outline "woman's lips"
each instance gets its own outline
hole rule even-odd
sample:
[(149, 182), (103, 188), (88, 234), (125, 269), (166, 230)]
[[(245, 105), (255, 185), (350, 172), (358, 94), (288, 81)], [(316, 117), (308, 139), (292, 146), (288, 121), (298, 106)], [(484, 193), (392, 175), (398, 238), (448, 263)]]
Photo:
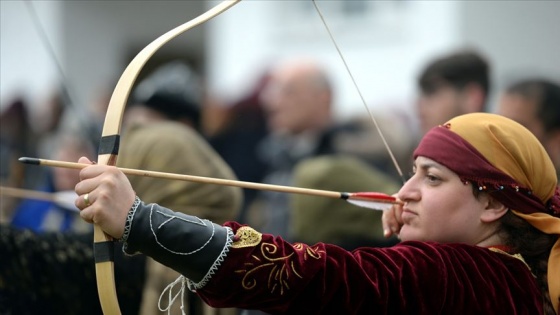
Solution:
[(402, 213), (401, 216), (402, 220), (405, 222), (410, 219), (417, 216), (418, 214), (416, 212), (409, 209), (405, 208)]

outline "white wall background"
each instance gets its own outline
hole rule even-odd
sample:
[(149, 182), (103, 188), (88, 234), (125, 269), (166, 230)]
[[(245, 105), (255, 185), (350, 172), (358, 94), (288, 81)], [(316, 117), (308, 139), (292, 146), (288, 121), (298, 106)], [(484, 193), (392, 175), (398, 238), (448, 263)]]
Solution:
[[(461, 2), (404, 2), (382, 1), (368, 3), (369, 12), (345, 16), (339, 13), (341, 1), (319, 1), (319, 7), (367, 103), (374, 109), (379, 109), (389, 104), (407, 104), (414, 93), (414, 77), (420, 66), (435, 53), (460, 44), (458, 33), (459, 25), (458, 12), (461, 7)], [(227, 14), (209, 26), (208, 50), (209, 54), (208, 70), (211, 86), (216, 93), (222, 93), (230, 97), (241, 93), (245, 90), (239, 84), (251, 84), (251, 75), (258, 75), (267, 65), (280, 59), (303, 54), (320, 60), (329, 67), (337, 87), (336, 107), (339, 115), (346, 116), (364, 112), (362, 102), (330, 37), (318, 14), (312, 6), (305, 11), (301, 1), (284, 2), (280, 1), (249, 1), (234, 8), (234, 12)], [(247, 17), (239, 20), (239, 16)]]
[(475, 44), (483, 48), (491, 60), (494, 71), (494, 92), (498, 91), (513, 80), (529, 75), (539, 75), (551, 78), (560, 84), (560, 19), (557, 15), (560, 11), (560, 1), (469, 1), (465, 2), (464, 10), (465, 22), (461, 27), (464, 42)]
[[(415, 95), (415, 77), (422, 66), (435, 55), (466, 45), (478, 47), (493, 63), (495, 87), (502, 87), (511, 77), (532, 73), (560, 77), (560, 20), (556, 17), (560, 9), (560, 1), (362, 1), (368, 5), (360, 12), (342, 14), (341, 6), (352, 1), (321, 1), (319, 5), (369, 106), (378, 112), (397, 107), (409, 110)], [(244, 0), (224, 14), (204, 25), (176, 39), (155, 56), (187, 55), (203, 63), (211, 92), (226, 99), (238, 96), (248, 87), (268, 64), (295, 53), (313, 56), (328, 65), (337, 85), (337, 110), (341, 117), (364, 113), (363, 106), (327, 33), (312, 5), (303, 1), (278, 1)], [(42, 26), (61, 64), (75, 103), (85, 108), (98, 98), (102, 89), (111, 89), (132, 56), (156, 37), (199, 14), (218, 1), (32, 1)], [(0, 1), (1, 21), (0, 34), (0, 104), (2, 108), (16, 95), (24, 95), (34, 105), (62, 79), (40, 38), (29, 12), (22, 1)]]
[[(132, 57), (150, 42), (169, 30), (195, 17), (203, 11), (205, 2), (197, 1), (47, 1), (1, 0), (0, 70), (1, 74), (0, 102), (2, 109), (16, 96), (23, 96), (34, 106), (41, 106), (41, 100), (45, 97), (63, 80), (71, 92), (72, 102), (83, 108), (88, 107), (100, 97), (100, 93), (106, 89), (112, 90), (118, 78)], [(169, 43), (153, 57), (159, 57), (168, 55), (187, 56), (196, 59), (203, 58), (203, 26), (183, 34), (180, 38)], [(25, 2), (30, 3), (38, 15), (38, 19), (34, 18)], [(55, 48), (55, 59), (48, 53), (49, 45)], [(62, 65), (64, 80), (56, 66), (57, 62)], [(43, 30), (47, 35), (47, 43), (39, 36)]]
[[(57, 64), (52, 61), (48, 49), (41, 45), (41, 38), (34, 26), (35, 17), (27, 10), (24, 1), (0, 1), (0, 90), (1, 104), (3, 105), (13, 98), (22, 94), (29, 96), (35, 100), (45, 94), (49, 88), (58, 78)], [(48, 37), (55, 54), (61, 55), (63, 46), (61, 27), (61, 3), (51, 2), (39, 2), (34, 5), (36, 14), (42, 22), (42, 28)]]

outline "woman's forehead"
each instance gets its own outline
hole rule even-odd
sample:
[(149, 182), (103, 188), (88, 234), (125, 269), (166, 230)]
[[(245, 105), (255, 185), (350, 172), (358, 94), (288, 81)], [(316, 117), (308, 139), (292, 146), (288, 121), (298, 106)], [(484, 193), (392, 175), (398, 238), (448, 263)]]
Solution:
[(433, 167), (443, 167), (443, 165), (427, 157), (423, 156), (417, 156), (413, 163), (414, 163), (414, 166), (419, 168), (420, 167), (424, 168)]
[(417, 169), (428, 169), (433, 168), (442, 170), (454, 173), (454, 172), (442, 164), (435, 161), (434, 160), (424, 156), (417, 156), (413, 163), (413, 167)]

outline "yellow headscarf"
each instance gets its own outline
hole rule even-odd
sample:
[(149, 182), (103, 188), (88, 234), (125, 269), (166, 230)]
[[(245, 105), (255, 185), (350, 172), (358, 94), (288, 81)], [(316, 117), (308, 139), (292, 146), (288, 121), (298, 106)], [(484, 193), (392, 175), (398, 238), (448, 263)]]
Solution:
[(433, 159), (457, 173), (461, 180), (473, 182), (479, 185), (480, 189), (488, 192), (511, 210), (516, 215), (522, 218), (539, 230), (547, 234), (557, 234), (559, 238), (551, 250), (548, 262), (548, 282), (550, 298), (557, 313), (560, 307), (560, 192), (553, 163), (543, 147), (534, 135), (521, 125), (512, 120), (498, 115), (485, 113), (474, 113), (456, 117), (444, 125), (433, 128), (423, 139), (414, 153), (415, 157), (420, 155)]

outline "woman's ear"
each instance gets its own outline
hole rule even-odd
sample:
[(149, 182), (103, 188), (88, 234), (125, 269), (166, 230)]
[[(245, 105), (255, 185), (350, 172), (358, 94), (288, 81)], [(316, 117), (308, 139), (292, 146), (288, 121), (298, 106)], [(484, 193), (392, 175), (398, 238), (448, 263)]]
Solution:
[(501, 218), (509, 209), (502, 203), (494, 198), (490, 195), (486, 194), (484, 202), (486, 203), (485, 208), (481, 215), (480, 220), (485, 223), (490, 223), (495, 221)]

